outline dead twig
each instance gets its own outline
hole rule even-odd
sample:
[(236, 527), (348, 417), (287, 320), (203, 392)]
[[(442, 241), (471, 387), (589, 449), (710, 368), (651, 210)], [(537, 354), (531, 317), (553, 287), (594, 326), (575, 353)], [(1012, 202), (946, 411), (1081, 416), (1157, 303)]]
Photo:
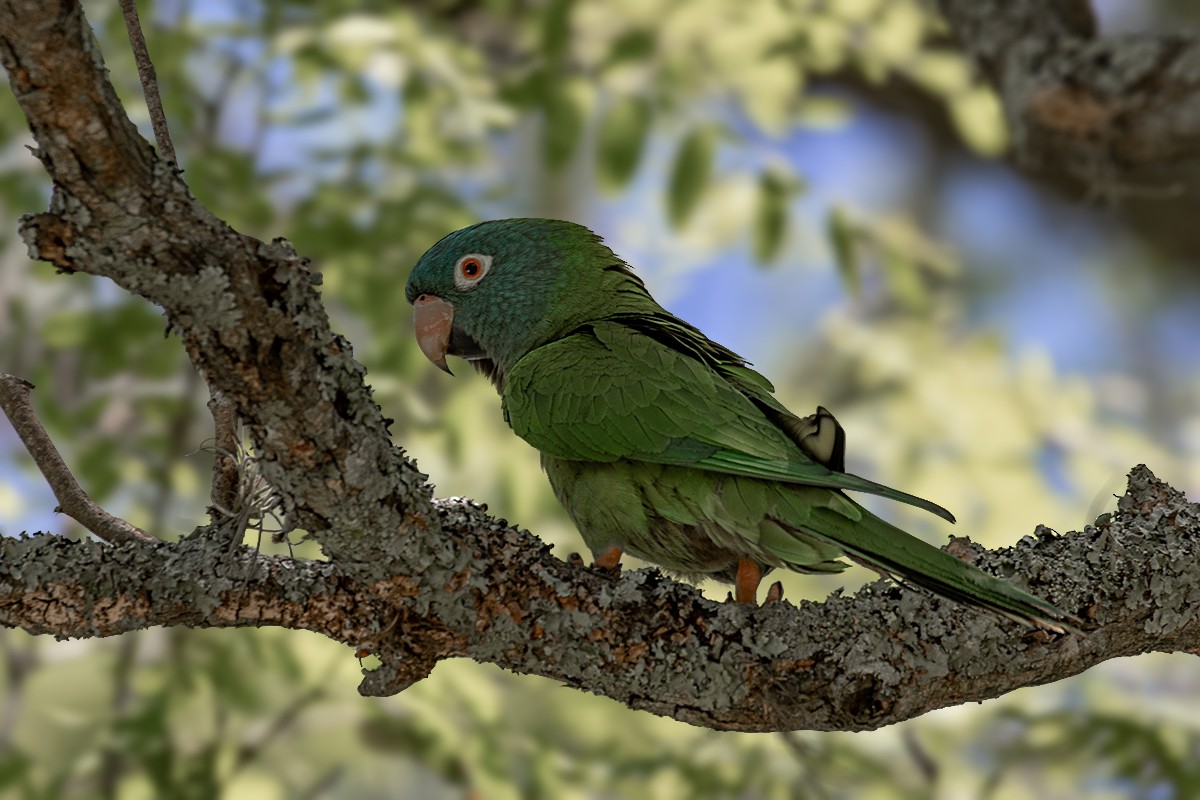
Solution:
[(134, 541), (153, 542), (159, 541), (141, 529), (104, 511), (84, 492), (63, 460), (31, 407), (29, 400), (32, 384), (13, 375), (0, 372), (0, 406), (53, 491), (59, 503), (58, 511), (65, 513), (100, 538), (112, 544), (120, 544)]
[(237, 456), (239, 449), (239, 441), (237, 431), (237, 414), (233, 403), (217, 390), (210, 387), (210, 398), (207, 404), (214, 421), (214, 442), (213, 447), (214, 457), (210, 498), (212, 509), (234, 509), (237, 504), (240, 480)]
[(147, 47), (140, 23), (135, 0), (120, 0), (120, 3), (153, 129), (156, 143), (161, 154), (166, 160), (178, 164), (174, 148), (169, 133), (165, 114), (157, 84), (156, 72), (149, 56)]

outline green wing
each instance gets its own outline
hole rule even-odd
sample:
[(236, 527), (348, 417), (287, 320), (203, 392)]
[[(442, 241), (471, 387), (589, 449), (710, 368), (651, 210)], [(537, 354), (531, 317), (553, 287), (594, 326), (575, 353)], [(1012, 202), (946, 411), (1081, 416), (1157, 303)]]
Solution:
[(751, 369), (743, 358), (727, 348), (707, 338), (702, 332), (678, 318), (660, 309), (649, 313), (616, 315), (608, 318), (649, 337), (712, 368), (726, 381), (753, 402), (769, 421), (779, 428), (813, 460), (837, 472), (844, 472), (845, 433), (832, 414), (820, 406), (814, 414), (801, 418), (791, 413), (773, 395), (774, 387), (765, 377)]
[[(625, 459), (691, 467), (720, 473), (875, 494), (920, 507), (953, 522), (953, 517), (946, 509), (921, 498), (815, 463), (754, 401), (710, 365), (621, 323), (604, 320), (529, 353), (515, 365), (504, 383), (504, 416), (516, 433), (540, 451), (563, 459), (603, 462)], [(736, 367), (759, 378), (755, 388), (768, 397), (770, 384), (747, 368)], [(771, 397), (772, 406), (788, 413)]]

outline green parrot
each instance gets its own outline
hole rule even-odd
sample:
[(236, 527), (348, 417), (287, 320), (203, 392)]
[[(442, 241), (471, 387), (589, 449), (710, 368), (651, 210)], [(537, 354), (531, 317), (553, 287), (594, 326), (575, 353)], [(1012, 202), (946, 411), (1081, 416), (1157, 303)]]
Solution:
[(516, 434), (537, 449), (556, 496), (579, 529), (598, 566), (613, 570), (625, 551), (688, 579), (712, 578), (735, 584), (737, 601), (754, 603), (763, 573), (774, 567), (809, 573), (835, 573), (847, 568), (842, 555), (895, 579), (912, 582), (939, 594), (1056, 630), (1071, 616), (1045, 601), (993, 577), (886, 522), (849, 498), (845, 491), (867, 492), (917, 506), (953, 522), (953, 516), (937, 504), (844, 472), (844, 430), (825, 408), (801, 419), (775, 399), (772, 384), (737, 355), (657, 304), (634, 272), (587, 228), (570, 222), (545, 219), (510, 219), (479, 223), (447, 235), (422, 255), (407, 281), (406, 298), (413, 304), (416, 339), (425, 356), (448, 373), (447, 354), (465, 358), (492, 381), (501, 395), (504, 418)]

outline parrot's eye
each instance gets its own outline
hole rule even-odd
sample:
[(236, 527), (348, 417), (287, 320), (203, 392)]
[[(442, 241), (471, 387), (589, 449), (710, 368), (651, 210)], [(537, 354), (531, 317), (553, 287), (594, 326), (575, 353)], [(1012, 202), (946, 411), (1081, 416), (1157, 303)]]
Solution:
[(456, 287), (461, 290), (467, 290), (473, 288), (486, 274), (492, 262), (492, 256), (483, 254), (469, 254), (461, 257), (456, 263), (454, 277)]

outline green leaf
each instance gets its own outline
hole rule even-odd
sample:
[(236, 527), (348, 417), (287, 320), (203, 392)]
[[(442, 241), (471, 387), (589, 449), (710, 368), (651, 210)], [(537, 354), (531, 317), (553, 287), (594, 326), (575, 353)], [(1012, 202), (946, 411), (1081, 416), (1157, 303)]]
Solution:
[(643, 62), (654, 52), (657, 40), (653, 31), (645, 29), (637, 29), (624, 34), (615, 41), (605, 63), (608, 67), (627, 62)]
[(758, 208), (754, 223), (754, 255), (760, 262), (768, 263), (778, 256), (786, 235), (791, 200), (802, 188), (802, 184), (792, 175), (781, 167), (771, 167), (762, 172), (759, 179)]
[(400, 717), (381, 714), (376, 714), (363, 720), (359, 726), (359, 736), (362, 743), (368, 748), (390, 755), (395, 754), (411, 756), (426, 768), (433, 771), (449, 783), (456, 786), (466, 785), (470, 779), (470, 775), (453, 741), (449, 741), (434, 728), (411, 716)]
[(645, 98), (625, 97), (614, 103), (601, 123), (598, 137), (597, 152), (598, 177), (602, 188), (608, 191), (616, 191), (625, 187), (636, 171), (652, 122), (652, 112), (649, 102)]
[(65, 310), (53, 314), (47, 319), (42, 332), (42, 338), (47, 347), (56, 349), (78, 347), (90, 339), (94, 318), (99, 314), (94, 310)]
[(834, 252), (835, 263), (844, 284), (851, 295), (857, 299), (861, 294), (861, 282), (860, 267), (855, 247), (856, 227), (842, 208), (836, 205), (829, 214), (827, 221), (827, 230)]
[(543, 155), (546, 164), (553, 170), (560, 169), (569, 161), (582, 136), (585, 119), (584, 105), (579, 92), (573, 90), (571, 85), (558, 82), (550, 82), (549, 89), (544, 98), (544, 126), (542, 135)]
[[(220, 701), (228, 707), (239, 709), (254, 713), (263, 711), (265, 700), (254, 681), (254, 672), (247, 666), (261, 661), (252, 652), (249, 658), (235, 651), (236, 644), (213, 640), (202, 640), (208, 651), (208, 661), (205, 665), (206, 676)], [(252, 650), (259, 646), (253, 638), (247, 637), (241, 641)]]
[(20, 781), (29, 771), (31, 764), (30, 758), (20, 751), (13, 749), (0, 757), (0, 788), (12, 786)]
[(114, 729), (114, 744), (123, 752), (132, 758), (142, 769), (153, 786), (159, 789), (169, 788), (172, 783), (171, 777), (174, 769), (176, 752), (170, 729), (169, 718), (171, 707), (169, 695), (165, 692), (157, 692), (143, 699), (136, 709), (116, 722)]
[[(363, 76), (356, 74), (342, 75), (339, 82), (340, 96), (345, 105), (366, 105), (371, 99), (370, 88)], [(343, 107), (341, 113), (346, 112)]]
[(949, 108), (953, 122), (959, 133), (970, 148), (982, 156), (997, 157), (1007, 148), (1009, 140), (1002, 107), (994, 92), (984, 87), (977, 87), (958, 94), (950, 100)]
[(883, 275), (890, 294), (906, 309), (911, 312), (925, 311), (929, 304), (929, 294), (920, 274), (920, 265), (912, 259), (893, 249), (885, 249), (882, 254)]
[(716, 148), (717, 131), (711, 127), (705, 126), (694, 129), (682, 142), (672, 167), (668, 190), (668, 218), (672, 227), (679, 228), (686, 224), (711, 181)]
[(575, 0), (553, 0), (546, 9), (541, 22), (541, 37), (542, 51), (550, 63), (555, 64), (561, 63), (565, 58), (569, 48), (570, 40), (570, 16)]
[(165, 321), (157, 309), (135, 298), (129, 298), (102, 310), (81, 311), (71, 310), (60, 312), (49, 318), (43, 327), (43, 339), (54, 349), (83, 348), (87, 353), (85, 375), (105, 377), (128, 371), (130, 360), (136, 361), (140, 375), (144, 377), (168, 377), (179, 369), (183, 356), (178, 343), (164, 338)]
[(536, 69), (509, 81), (499, 87), (498, 96), (505, 103), (521, 108), (537, 107), (543, 104), (542, 99), (546, 92), (545, 87), (548, 82), (545, 71)]

